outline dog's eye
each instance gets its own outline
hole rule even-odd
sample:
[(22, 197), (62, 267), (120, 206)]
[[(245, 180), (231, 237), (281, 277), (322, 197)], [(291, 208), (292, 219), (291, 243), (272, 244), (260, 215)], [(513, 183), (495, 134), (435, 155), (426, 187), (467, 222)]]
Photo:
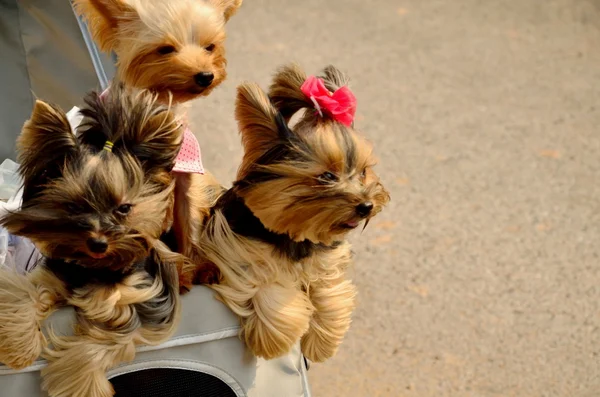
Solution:
[(79, 214), (83, 212), (83, 207), (80, 205), (76, 203), (70, 202), (72, 203), (67, 203), (66, 206), (67, 211), (72, 214)]
[(364, 179), (366, 177), (367, 169), (365, 168), (361, 171), (360, 176), (360, 177)]
[(157, 49), (157, 52), (162, 55), (166, 55), (172, 53), (176, 51), (175, 47), (171, 45), (165, 45), (167, 46), (162, 46)]
[(206, 47), (205, 48), (206, 51), (210, 52), (214, 51), (215, 47), (215, 44), (211, 44)]
[(338, 181), (338, 177), (334, 174), (331, 172), (326, 172), (322, 174), (321, 174), (318, 178), (320, 181), (325, 183), (334, 182)]
[(121, 215), (126, 215), (131, 211), (132, 207), (132, 205), (130, 204), (121, 204), (116, 210), (117, 213)]

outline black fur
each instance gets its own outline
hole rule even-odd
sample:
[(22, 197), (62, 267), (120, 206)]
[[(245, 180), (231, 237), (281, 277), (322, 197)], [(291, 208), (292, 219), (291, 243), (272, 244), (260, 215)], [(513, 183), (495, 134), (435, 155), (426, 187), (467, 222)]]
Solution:
[(160, 294), (147, 301), (135, 304), (135, 308), (138, 315), (143, 324), (158, 325), (165, 325), (173, 322), (177, 313), (175, 305), (179, 296), (179, 291), (178, 276), (175, 265), (171, 263), (158, 263), (162, 260), (152, 253), (151, 258), (147, 259), (145, 269), (152, 279), (158, 278), (163, 281), (163, 288)]
[(98, 269), (91, 269), (60, 260), (47, 259), (45, 265), (63, 281), (71, 292), (76, 289), (90, 284), (103, 285), (110, 285), (120, 282), (127, 276), (140, 271), (145, 271), (147, 276), (143, 284), (138, 287), (150, 286), (157, 277), (163, 280), (163, 288), (161, 294), (147, 301), (134, 304), (135, 315), (131, 316), (128, 321), (116, 327), (112, 324), (91, 320), (76, 307), (75, 309), (80, 323), (90, 324), (97, 328), (112, 332), (128, 332), (142, 325), (161, 326), (171, 324), (176, 314), (175, 305), (179, 295), (176, 273), (170, 264), (161, 264), (155, 253), (151, 253), (148, 257), (137, 263), (131, 268), (125, 271), (112, 271), (104, 268)]
[(242, 198), (236, 195), (233, 187), (220, 197), (216, 205), (213, 210), (221, 210), (227, 220), (229, 225), (234, 232), (245, 237), (261, 241), (272, 245), (275, 251), (293, 261), (300, 261), (316, 253), (333, 249), (339, 246), (342, 242), (335, 242), (330, 246), (319, 243), (314, 243), (308, 240), (297, 242), (293, 240), (286, 234), (278, 234), (267, 229), (245, 204)]
[(277, 111), (276, 117), (275, 117), (278, 130), (279, 137), (284, 140), (288, 140), (292, 139), (296, 136), (295, 135), (291, 130), (287, 124), (285, 119), (281, 112)]
[(175, 232), (173, 228), (172, 228), (168, 231), (163, 233), (160, 238), (160, 241), (167, 245), (168, 248), (173, 252), (179, 252), (178, 249), (179, 249), (177, 240)]
[(108, 285), (115, 284), (123, 280), (127, 276), (137, 271), (145, 269), (151, 270), (152, 266), (152, 258), (149, 257), (124, 269), (117, 270), (105, 267), (93, 268), (80, 265), (74, 262), (69, 262), (59, 259), (45, 258), (44, 266), (54, 273), (58, 278), (64, 282), (68, 290), (72, 291), (90, 284)]

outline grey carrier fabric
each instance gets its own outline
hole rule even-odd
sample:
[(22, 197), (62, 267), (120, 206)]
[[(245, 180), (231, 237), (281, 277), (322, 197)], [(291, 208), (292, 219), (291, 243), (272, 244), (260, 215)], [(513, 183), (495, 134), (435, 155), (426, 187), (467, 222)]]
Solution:
[[(299, 346), (286, 356), (268, 361), (254, 357), (239, 338), (239, 320), (220, 302), (215, 299), (213, 291), (206, 287), (198, 286), (183, 297), (182, 322), (175, 336), (163, 345), (154, 347), (140, 347), (134, 361), (112, 369), (108, 374), (118, 397), (310, 397), (304, 360), (299, 351)], [(0, 365), (0, 397), (48, 397), (40, 388), (40, 371), (46, 364), (41, 360), (25, 370), (15, 371)], [(61, 334), (71, 333), (74, 317), (72, 309), (61, 309), (47, 321), (55, 331)]]
[(66, 111), (78, 104), (85, 93), (92, 89), (98, 89), (106, 86), (108, 81), (114, 75), (114, 67), (110, 57), (100, 54), (91, 39), (84, 24), (75, 16), (69, 0), (0, 0), (0, 160), (15, 157), (15, 141), (25, 120), (29, 118), (36, 97), (59, 105)]

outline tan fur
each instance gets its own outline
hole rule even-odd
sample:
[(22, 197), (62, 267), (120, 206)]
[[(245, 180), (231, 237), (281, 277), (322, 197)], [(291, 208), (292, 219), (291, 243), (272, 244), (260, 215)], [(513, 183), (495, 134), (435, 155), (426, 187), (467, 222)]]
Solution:
[(100, 49), (107, 52), (112, 50), (116, 44), (116, 38), (114, 33), (118, 28), (118, 24), (123, 23), (130, 22), (136, 18), (136, 11), (123, 0), (89, 0), (87, 1), (74, 1), (76, 11), (81, 15), (86, 15), (88, 26), (93, 37), (99, 45)]
[[(312, 103), (299, 89), (306, 76), (299, 67), (292, 65), (283, 68), (276, 74), (268, 97), (256, 84), (248, 83), (239, 86), (236, 107), (236, 117), (242, 137), (244, 155), (234, 186), (220, 197), (201, 233), (198, 245), (203, 259), (218, 266), (221, 275), (219, 284), (212, 285), (223, 302), (240, 317), (242, 327), (241, 336), (254, 354), (268, 359), (284, 355), (301, 339), (302, 352), (311, 360), (321, 362), (335, 355), (349, 327), (355, 303), (356, 288), (345, 273), (351, 265), (351, 247), (345, 238), (350, 229), (357, 227), (360, 221), (366, 222), (382, 210), (389, 200), (389, 195), (372, 169), (375, 163), (371, 146), (353, 128), (341, 125), (328, 117), (322, 118), (316, 116)], [(323, 78), (327, 89), (334, 90), (347, 83), (347, 78), (334, 67), (326, 67)], [(305, 112), (296, 126), (287, 125), (294, 114), (304, 108)], [(361, 214), (357, 207), (370, 202), (371, 212)]]
[[(244, 156), (244, 160), (238, 170), (238, 179), (245, 177), (249, 169), (256, 161), (273, 143), (278, 137), (278, 132), (276, 127), (273, 122), (277, 111), (271, 106), (269, 98), (265, 96), (260, 87), (255, 83), (247, 83), (238, 87), (238, 98), (245, 98), (245, 100), (238, 99), (235, 110), (241, 134), (242, 144), (245, 149)], [(255, 111), (258, 107), (263, 111)]]
[[(256, 169), (285, 177), (250, 186), (239, 191), (245, 202), (266, 227), (275, 232), (288, 234), (296, 241), (308, 240), (330, 244), (336, 239), (342, 238), (348, 231), (342, 228), (336, 228), (336, 224), (352, 218), (357, 205), (366, 199), (376, 204), (371, 215), (376, 215), (389, 200), (389, 196), (372, 170), (376, 161), (372, 154), (371, 145), (362, 137), (350, 129), (343, 133), (338, 133), (339, 124), (329, 119), (317, 119), (313, 110), (306, 111), (303, 117), (294, 128), (294, 134), (301, 138), (293, 145), (298, 157), (307, 159), (301, 163), (288, 162), (259, 166), (253, 163), (279, 141), (275, 119), (275, 109), (269, 100), (271, 98), (283, 116), (291, 116), (312, 102), (301, 101), (300, 81), (307, 76), (293, 64), (281, 69), (276, 76), (268, 98), (255, 84), (245, 84), (239, 87), (236, 108), (236, 115), (242, 136), (245, 154), (238, 173), (238, 180), (246, 177), (250, 170)], [(326, 200), (301, 200), (314, 197), (316, 192), (330, 189), (316, 181), (319, 175), (328, 171), (340, 177)], [(326, 72), (337, 77), (334, 81), (325, 80), (327, 85), (333, 86), (335, 82), (343, 79), (326, 67)], [(356, 154), (352, 158), (353, 164), (346, 163), (349, 144)], [(354, 169), (347, 172), (348, 166)]]

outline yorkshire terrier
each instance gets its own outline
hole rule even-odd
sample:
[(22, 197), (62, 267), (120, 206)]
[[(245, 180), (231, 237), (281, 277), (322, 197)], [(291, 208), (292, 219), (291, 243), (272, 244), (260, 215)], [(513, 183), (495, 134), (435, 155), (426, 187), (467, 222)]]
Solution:
[[(114, 52), (118, 57), (116, 79), (131, 87), (148, 89), (157, 94), (162, 101), (172, 96), (175, 103), (182, 104), (201, 96), (206, 96), (226, 78), (225, 38), (225, 25), (241, 6), (242, 0), (74, 0), (76, 9), (87, 21), (90, 32), (103, 51)], [(174, 226), (172, 231), (177, 251), (191, 257), (195, 252), (194, 243), (197, 238), (202, 220), (208, 214), (198, 209), (204, 208), (202, 187), (207, 184), (202, 175), (204, 171), (200, 157), (200, 146), (190, 130), (186, 128), (183, 145), (173, 170), (176, 178)]]
[[(20, 171), (27, 189), (27, 198), (19, 210), (5, 215), (0, 221), (11, 233), (31, 239), (45, 257), (43, 263), (26, 276), (7, 271), (0, 272), (0, 361), (14, 368), (25, 368), (41, 354), (50, 363), (42, 371), (43, 387), (51, 397), (108, 397), (115, 393), (104, 372), (121, 362), (133, 359), (137, 343), (155, 345), (167, 340), (174, 331), (179, 317), (179, 302), (177, 270), (186, 259), (181, 255), (172, 253), (158, 238), (171, 225), (174, 196), (174, 181), (171, 172), (182, 138), (182, 128), (169, 107), (160, 103), (155, 95), (145, 91), (130, 93), (117, 84), (105, 99), (90, 93), (81, 112), (85, 117), (75, 137), (64, 112), (42, 101), (36, 101), (31, 118), (25, 125), (18, 141)], [(43, 321), (60, 305), (73, 305), (78, 321), (74, 336), (57, 336), (49, 330), (50, 348), (41, 330)]]
[(128, 86), (150, 90), (158, 95), (163, 102), (171, 94), (175, 103), (184, 103), (201, 96), (206, 96), (226, 78), (225, 37), (225, 24), (241, 5), (241, 0), (74, 0), (76, 9), (87, 21), (90, 32), (102, 51), (114, 52), (118, 56), (117, 67), (117, 79)]
[[(212, 186), (214, 206), (201, 235), (199, 247), (204, 260), (216, 264), (221, 272), (220, 283), (212, 286), (224, 301), (241, 319), (243, 339), (255, 355), (270, 359), (287, 353), (299, 339), (305, 356), (314, 361), (321, 362), (333, 356), (350, 325), (356, 291), (355, 286), (346, 276), (346, 270), (351, 264), (351, 251), (345, 235), (378, 214), (390, 199), (372, 167), (375, 163), (371, 145), (352, 127), (356, 101), (348, 87), (348, 79), (333, 66), (325, 68), (323, 77), (308, 77), (296, 66), (285, 66), (277, 73), (267, 96), (256, 84), (244, 84), (238, 88), (236, 112), (244, 149), (243, 160), (232, 188), (224, 192), (216, 185)], [(290, 125), (291, 117), (303, 109), (303, 114), (297, 123)]]

